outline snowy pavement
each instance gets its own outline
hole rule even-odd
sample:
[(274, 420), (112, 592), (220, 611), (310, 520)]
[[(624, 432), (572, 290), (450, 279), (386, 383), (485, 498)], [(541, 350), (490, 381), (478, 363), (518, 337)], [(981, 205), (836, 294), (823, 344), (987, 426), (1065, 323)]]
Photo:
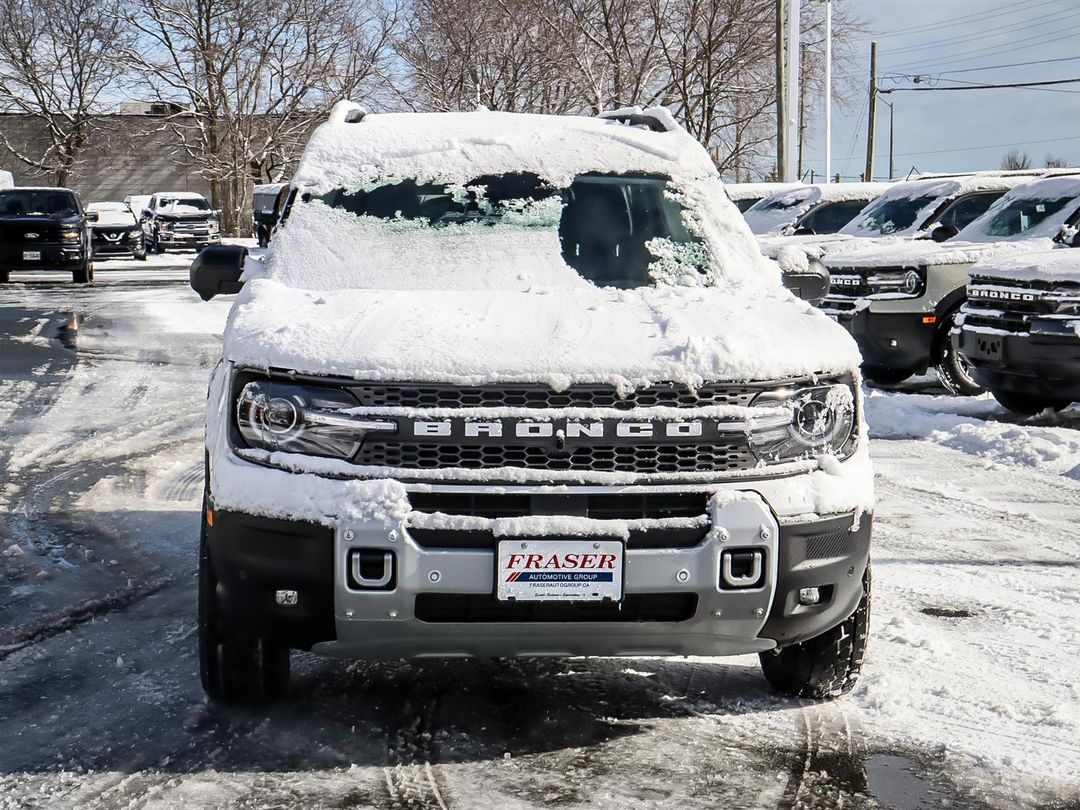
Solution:
[(925, 378), (898, 392), (870, 391), (867, 401), (878, 487), (871, 647), (856, 692), (833, 703), (786, 700), (769, 693), (755, 658), (347, 663), (299, 655), (290, 700), (264, 712), (207, 707), (198, 683), (195, 644), (195, 578), (206, 379), (218, 352), (229, 299), (203, 303), (186, 287), (188, 256), (99, 264), (94, 287), (75, 287), (60, 277), (19, 276), (0, 289), (0, 681), (0, 807), (127, 807), (680, 808), (1080, 808), (1080, 407), (1054, 417), (1012, 418), (989, 399), (951, 399)]

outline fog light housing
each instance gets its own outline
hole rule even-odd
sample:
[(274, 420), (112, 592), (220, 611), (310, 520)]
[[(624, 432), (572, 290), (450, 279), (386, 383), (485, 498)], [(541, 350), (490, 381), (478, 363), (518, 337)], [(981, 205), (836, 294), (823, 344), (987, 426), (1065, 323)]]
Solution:
[(805, 606), (815, 606), (820, 604), (823, 600), (823, 594), (821, 589), (817, 587), (810, 587), (800, 589), (798, 594), (799, 604)]

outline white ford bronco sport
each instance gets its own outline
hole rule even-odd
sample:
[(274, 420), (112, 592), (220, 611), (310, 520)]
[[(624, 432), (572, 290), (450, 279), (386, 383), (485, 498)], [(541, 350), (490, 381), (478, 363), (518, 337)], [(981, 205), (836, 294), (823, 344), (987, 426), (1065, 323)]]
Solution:
[(872, 477), (861, 411), (858, 351), (842, 327), (782, 287), (778, 266), (762, 256), (706, 153), (663, 109), (620, 111), (595, 118), (477, 112), (371, 115), (344, 101), (312, 137), (295, 176), (283, 223), (263, 259), (244, 259), (242, 248), (210, 247), (191, 265), (192, 286), (205, 298), (238, 290), (209, 392), (199, 600), (201, 676), (210, 698), (231, 702), (271, 700), (287, 688), (290, 649), (365, 659), (429, 656), (760, 654), (767, 680), (784, 693), (820, 697), (848, 691), (857, 677), (867, 640)]

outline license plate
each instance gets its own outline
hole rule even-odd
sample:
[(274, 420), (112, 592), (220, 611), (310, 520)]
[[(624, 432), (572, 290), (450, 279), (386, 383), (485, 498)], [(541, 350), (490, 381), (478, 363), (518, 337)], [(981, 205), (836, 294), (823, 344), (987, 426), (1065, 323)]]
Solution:
[(997, 336), (988, 336), (975, 334), (965, 343), (965, 351), (973, 357), (980, 360), (1000, 363), (1004, 361), (1003, 337)]
[(499, 600), (540, 601), (621, 601), (623, 589), (624, 545), (620, 540), (504, 540), (498, 544), (496, 572), (496, 595)]
[(23, 251), (22, 256), (24, 261), (37, 261), (41, 260), (41, 251)]

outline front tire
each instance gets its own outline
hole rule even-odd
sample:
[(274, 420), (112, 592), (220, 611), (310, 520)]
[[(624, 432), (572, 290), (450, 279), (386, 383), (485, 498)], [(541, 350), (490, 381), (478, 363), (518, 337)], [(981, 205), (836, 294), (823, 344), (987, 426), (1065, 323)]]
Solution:
[(868, 641), (871, 598), (871, 572), (868, 564), (863, 582), (864, 594), (853, 614), (838, 625), (818, 636), (781, 649), (758, 654), (764, 675), (774, 689), (789, 696), (816, 699), (833, 698), (851, 691), (857, 681), (864, 659)]
[(1072, 403), (1066, 400), (1057, 400), (1003, 391), (992, 391), (993, 398), (1007, 410), (1026, 416), (1031, 416), (1039, 414), (1048, 408), (1054, 411), (1061, 411)]
[(942, 346), (937, 362), (936, 370), (941, 383), (953, 396), (976, 396), (984, 393), (984, 389), (975, 379), (972, 365), (958, 350), (950, 334), (959, 311), (953, 313), (947, 318), (943, 327)]
[(10, 270), (5, 268), (6, 269), (0, 269), (0, 284), (5, 284), (10, 282)]
[(93, 282), (93, 263), (88, 259), (83, 266), (73, 271), (73, 283), (86, 284)]
[(206, 536), (206, 508), (204, 499), (203, 522), (199, 566), (198, 613), (200, 678), (205, 692), (212, 701), (227, 704), (266, 704), (280, 698), (287, 692), (290, 675), (289, 649), (270, 641), (263, 635), (243, 631), (227, 618), (221, 609), (217, 592), (217, 581), (208, 552)]

